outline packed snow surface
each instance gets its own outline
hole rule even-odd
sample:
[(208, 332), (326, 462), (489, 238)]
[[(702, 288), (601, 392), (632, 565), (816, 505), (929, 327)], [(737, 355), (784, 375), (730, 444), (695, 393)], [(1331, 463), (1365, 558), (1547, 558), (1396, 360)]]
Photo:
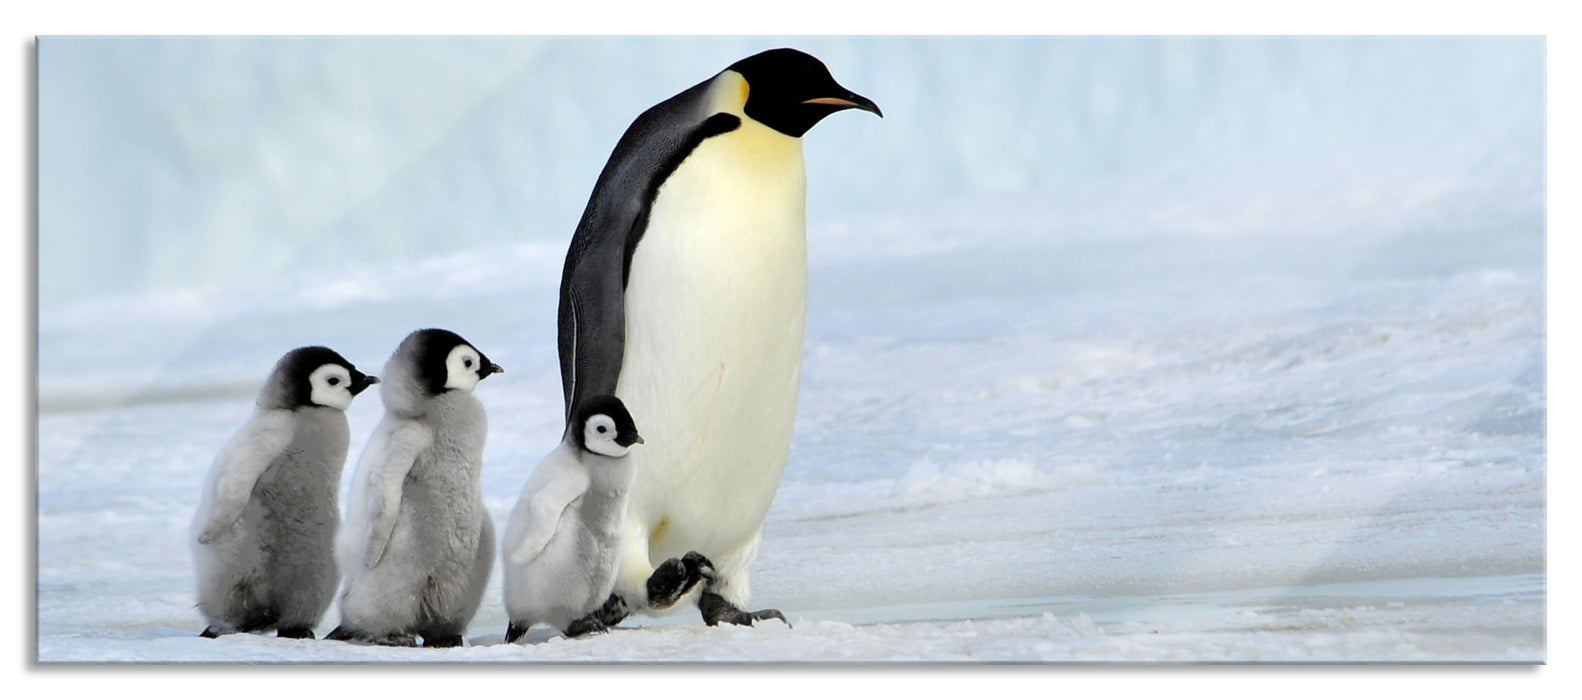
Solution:
[[(398, 663), (1483, 661), (1529, 663), (1546, 660), (1544, 150), (1540, 131), (1472, 130), (1269, 158), (1093, 176), (811, 218), (807, 339), (794, 444), (753, 571), (751, 605), (783, 609), (791, 625), (709, 628), (686, 605), (663, 617), (635, 617), (610, 633), (571, 641), (536, 628), (522, 645), (505, 645), (498, 566), (464, 649), (401, 649), (245, 635), (200, 640), (187, 531), (210, 460), (251, 411), (254, 391), (279, 355), (297, 345), (325, 344), (375, 372), (406, 332), (429, 325), (457, 330), (507, 370), (476, 389), (491, 418), (482, 487), (498, 529), (535, 463), (557, 443), (562, 425), (554, 320), (559, 273), (570, 232), (401, 260), (345, 258), (337, 267), (46, 303), (38, 315), (37, 660), (44, 662)], [(348, 410), (354, 440), (346, 478), (382, 409), (370, 394)], [(333, 607), (317, 630), (321, 636), (339, 620)]]
[[(40, 312), (38, 653), (41, 661), (977, 661), (1542, 660), (1544, 656), (1545, 363), (1540, 180), (1533, 176), (1534, 145), (1500, 142), (1457, 173), (1447, 164), (1400, 159), (1399, 170), (1328, 192), (1265, 179), (1259, 201), (1312, 197), (1356, 220), (1339, 231), (1276, 213), (1214, 233), (1147, 228), (1037, 236), (1071, 224), (1050, 207), (1109, 221), (1100, 207), (1142, 219), (1181, 183), (1117, 182), (1077, 197), (1059, 192), (941, 204), (937, 211), (831, 222), (815, 229), (808, 339), (796, 441), (754, 571), (753, 603), (786, 610), (793, 626), (709, 630), (687, 611), (586, 640), (534, 637), (528, 646), (504, 646), (498, 573), (464, 650), (387, 649), (250, 636), (198, 640), (186, 531), (209, 460), (251, 410), (252, 390), (283, 349), (318, 341), (375, 368), (409, 329), (432, 324), (459, 330), (509, 371), (478, 387), (491, 419), (484, 483), (488, 508), (502, 523), (531, 468), (555, 444), (562, 426), (552, 324), (560, 250), (533, 245), (265, 286), (211, 288), (51, 307)], [(1215, 202), (1170, 213), (1207, 231), (1217, 215), (1242, 221), (1253, 215)], [(349, 411), (354, 436), (367, 436), (380, 415), (377, 401), (364, 396)], [(1430, 193), (1409, 176), (1420, 167), (1436, 176)], [(883, 240), (906, 230), (930, 245)]]

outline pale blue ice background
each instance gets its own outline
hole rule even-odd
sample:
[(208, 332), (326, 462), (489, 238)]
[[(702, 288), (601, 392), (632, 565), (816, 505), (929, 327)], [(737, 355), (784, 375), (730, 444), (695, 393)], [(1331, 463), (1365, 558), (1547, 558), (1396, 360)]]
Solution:
[[(39, 43), (38, 655), (42, 661), (1079, 661), (1544, 660), (1546, 385), (1544, 40), (1533, 38), (234, 39), (42, 38)], [(316, 342), (377, 368), (406, 331), (430, 324), (456, 329), (510, 370), (478, 389), (491, 417), (485, 492), (500, 523), (531, 467), (560, 434), (553, 312), (564, 247), (609, 148), (635, 114), (751, 52), (788, 43), (821, 56), (842, 83), (878, 101), (887, 115), (837, 114), (808, 135), (810, 273), (809, 326), (796, 440), (754, 574), (754, 603), (784, 608), (794, 629), (707, 630), (688, 612), (589, 640), (505, 647), (497, 578), (463, 651), (387, 650), (250, 637), (198, 640), (185, 531), (208, 460), (248, 412), (256, 383), (285, 349)], [(362, 399), (350, 410), (355, 454), (378, 417), (378, 401)]]
[(530, 241), (561, 243), (582, 211), (590, 185), (618, 136), (636, 113), (745, 55), (775, 45), (794, 44), (822, 57), (847, 85), (874, 95), (887, 119), (831, 119), (807, 143), (812, 221), (868, 212), (897, 212), (970, 194), (1035, 191), (1116, 176), (1169, 170), (1204, 173), (1223, 166), (1299, 164), (1301, 158), (1512, 132), (1540, 137), (1544, 121), (1544, 42), (1538, 38), (786, 38), (368, 38), (46, 37), (39, 43), (40, 291), (43, 303), (212, 282), (263, 279), (300, 271), (334, 271), (354, 262), (406, 260)]

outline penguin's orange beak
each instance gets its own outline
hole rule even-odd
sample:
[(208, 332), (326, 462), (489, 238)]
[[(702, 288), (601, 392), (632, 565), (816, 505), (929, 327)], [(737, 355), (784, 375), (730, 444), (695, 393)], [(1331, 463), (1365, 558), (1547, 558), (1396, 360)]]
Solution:
[(842, 109), (854, 108), (874, 113), (882, 118), (882, 113), (877, 105), (870, 100), (854, 93), (844, 97), (834, 96), (811, 98), (802, 102), (802, 104), (813, 104), (833, 106)]

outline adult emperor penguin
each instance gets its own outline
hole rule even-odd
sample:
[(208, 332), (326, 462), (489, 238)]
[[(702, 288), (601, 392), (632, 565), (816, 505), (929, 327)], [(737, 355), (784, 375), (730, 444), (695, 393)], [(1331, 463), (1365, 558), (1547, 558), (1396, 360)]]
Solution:
[(386, 411), (360, 458), (350, 488), (346, 526), (337, 540), (337, 554), (346, 578), (340, 602), (342, 621), (326, 638), (412, 647), (420, 636), (425, 647), (460, 646), (466, 627), (478, 609), (493, 563), (493, 528), (481, 498), (480, 473), (487, 426), (484, 408), (471, 392), (482, 379), (503, 370), (460, 336), (448, 330), (422, 329), (406, 337), (386, 364), (381, 394)]
[(837, 84), (820, 60), (784, 47), (744, 58), (713, 77), (643, 112), (625, 132), (599, 177), (569, 247), (562, 278), (558, 319), (560, 361), (568, 429), (581, 403), (596, 395), (617, 394), (644, 423), (645, 447), (630, 455), (637, 476), (628, 501), (620, 571), (614, 592), (598, 615), (601, 623), (612, 624), (632, 612), (672, 605), (678, 591), (706, 577), (698, 603), (706, 623), (747, 624), (780, 614), (774, 611), (745, 612), (752, 563), (789, 449), (798, 392), (806, 297), (805, 174), (800, 137), (826, 116), (852, 107), (883, 116), (874, 102)]
[(605, 395), (584, 402), (572, 422), (573, 428), (554, 451), (545, 457), (528, 480), (509, 518), (502, 549), (504, 576), (503, 597), (509, 621), (505, 642), (514, 642), (537, 622), (548, 623), (570, 637), (603, 630), (598, 621), (584, 617), (600, 608), (611, 593), (619, 563), (621, 530), (634, 473), (628, 454), (631, 447), (643, 441), (629, 412), (619, 398)]
[(276, 629), (279, 637), (313, 639), (313, 629), (332, 600), (339, 577), (333, 555), (333, 542), (339, 522), (337, 496), (349, 440), (346, 411), (355, 396), (379, 379), (362, 373), (336, 352), (318, 345), (291, 350), (278, 361), (259, 393), (254, 413), (226, 444), (211, 467), (192, 526), (199, 609), (209, 623), (202, 637)]

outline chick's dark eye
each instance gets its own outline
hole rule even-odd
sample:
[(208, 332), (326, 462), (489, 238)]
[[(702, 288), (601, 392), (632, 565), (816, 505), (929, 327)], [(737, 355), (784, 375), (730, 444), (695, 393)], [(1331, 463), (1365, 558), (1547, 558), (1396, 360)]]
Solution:
[(599, 426), (596, 428), (598, 433), (605, 433), (608, 431), (607, 427), (603, 426)]
[(340, 384), (340, 379), (335, 377), (331, 377), (333, 378), (329, 378), (327, 383), (332, 386), (336, 386)]
[(470, 358), (464, 360), (464, 367), (469, 368), (473, 367), (473, 362)]

